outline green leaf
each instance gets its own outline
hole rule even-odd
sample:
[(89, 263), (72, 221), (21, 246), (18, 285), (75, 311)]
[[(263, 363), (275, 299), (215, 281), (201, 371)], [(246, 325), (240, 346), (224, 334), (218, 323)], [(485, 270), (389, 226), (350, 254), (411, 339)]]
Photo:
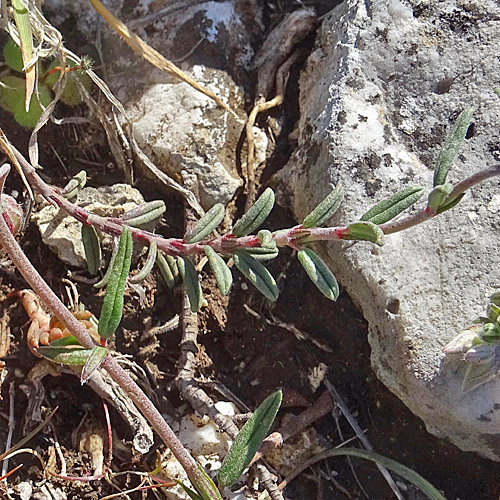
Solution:
[(424, 192), (423, 188), (416, 186), (408, 187), (398, 192), (389, 198), (378, 203), (364, 214), (360, 219), (362, 221), (368, 221), (377, 224), (382, 224), (389, 221), (408, 208), (421, 198)]
[(377, 225), (367, 221), (363, 221), (361, 222), (353, 223), (348, 226), (346, 232), (342, 235), (342, 239), (349, 240), (358, 240), (369, 241), (381, 246), (384, 244), (384, 233)]
[(203, 300), (201, 285), (198, 274), (192, 262), (188, 259), (177, 257), (177, 264), (188, 296), (190, 301), (190, 307), (192, 312), (197, 312), (201, 308)]
[(154, 265), (156, 261), (158, 251), (157, 250), (157, 244), (156, 240), (152, 240), (150, 243), (145, 263), (142, 269), (135, 275), (129, 279), (130, 283), (135, 284), (142, 283), (140, 282), (144, 281), (151, 272)]
[(433, 188), (433, 190), (429, 193), (428, 197), (427, 206), (431, 209), (436, 210), (445, 203), (453, 189), (453, 186), (448, 183), (447, 184), (439, 185)]
[(429, 482), (415, 471), (391, 459), (387, 458), (372, 451), (347, 448), (328, 450), (320, 455), (329, 457), (340, 456), (349, 456), (369, 460), (374, 462), (392, 471), (418, 488), (431, 500), (446, 500), (446, 498)]
[(262, 264), (252, 257), (242, 252), (237, 252), (233, 257), (234, 263), (240, 271), (265, 297), (272, 301), (276, 301), (279, 295), (279, 291), (276, 283), (273, 277), (267, 269)]
[(66, 336), (58, 339), (56, 339), (51, 342), (50, 341), (50, 346), (58, 347), (65, 346), (81, 346), (75, 336)]
[(91, 355), (93, 351), (92, 349), (84, 349), (80, 346), (68, 346), (64, 347), (42, 346), (37, 349), (38, 353), (43, 357), (55, 363), (74, 366), (81, 366), (85, 364)]
[(202, 240), (215, 230), (216, 227), (220, 224), (224, 217), (225, 213), (225, 207), (220, 202), (208, 210), (204, 216), (199, 219), (190, 235), (186, 240), (189, 243), (196, 243)]
[(324, 296), (333, 301), (336, 301), (339, 295), (339, 286), (333, 274), (321, 258), (314, 252), (310, 249), (306, 248), (298, 252), (297, 257), (311, 280)]
[(82, 370), (80, 378), (81, 384), (84, 384), (88, 380), (95, 370), (99, 369), (109, 352), (108, 348), (101, 346), (97, 346), (92, 349), (92, 351), (85, 364)]
[(277, 247), (276, 242), (273, 238), (273, 234), (268, 230), (263, 229), (265, 230), (260, 230), (257, 235), (262, 248), (268, 248), (273, 249)]
[(476, 388), (494, 378), (498, 374), (499, 368), (499, 364), (497, 356), (492, 356), (492, 358), (487, 362), (480, 364), (467, 364), (467, 369), (462, 384), (462, 388), (463, 392), (468, 392)]
[(208, 259), (209, 264), (216, 279), (218, 287), (221, 292), (224, 296), (229, 294), (232, 284), (232, 275), (231, 271), (225, 262), (223, 258), (219, 255), (209, 246), (204, 246), (204, 250), (206, 255)]
[(100, 288), (104, 287), (108, 283), (112, 273), (114, 264), (118, 251), (119, 246), (118, 245), (115, 240), (113, 247), (112, 252), (108, 266), (104, 275), (102, 279), (93, 285), (96, 288)]
[(265, 261), (273, 259), (279, 255), (279, 249), (275, 246), (274, 248), (262, 247), (252, 247), (242, 248), (238, 250), (238, 253), (243, 253), (251, 256), (255, 259), (259, 261)]
[(455, 197), (450, 201), (446, 201), (446, 203), (438, 208), (436, 214), (440, 214), (455, 207), (462, 199), (465, 195), (465, 193), (463, 193)]
[(86, 257), (88, 270), (91, 275), (96, 275), (100, 268), (101, 260), (102, 256), (100, 242), (96, 231), (94, 227), (84, 223), (81, 228), (82, 241)]
[(249, 234), (258, 228), (266, 219), (272, 210), (275, 200), (275, 196), (273, 191), (271, 188), (267, 188), (256, 201), (253, 205), (241, 218), (234, 226), (232, 232), (236, 236), (244, 236)]
[(165, 203), (161, 200), (153, 200), (153, 201), (139, 205), (139, 206), (124, 213), (121, 218), (127, 226), (136, 227), (140, 227), (158, 219), (162, 216), (166, 209)]
[(235, 483), (249, 464), (257, 451), (262, 442), (267, 435), (275, 419), (282, 401), (282, 391), (278, 390), (266, 398), (256, 410), (252, 416), (245, 424), (236, 437), (228, 453), (224, 459), (220, 470), (217, 477), (218, 484), (221, 490), (225, 487), (230, 487)]
[(78, 192), (85, 186), (87, 179), (87, 175), (85, 170), (82, 170), (74, 176), (70, 180), (64, 188), (62, 193), (65, 198), (69, 200), (77, 196)]
[(183, 489), (189, 497), (193, 500), (204, 500), (203, 497), (184, 484), (181, 480), (174, 479)]
[(133, 243), (131, 232), (127, 226), (123, 226), (117, 255), (114, 262), (110, 278), (108, 282), (99, 320), (98, 333), (103, 338), (109, 339), (115, 332), (121, 320), (123, 311), (125, 283), (130, 269)]
[(173, 288), (180, 275), (179, 270), (176, 259), (169, 255), (165, 256), (158, 250), (156, 258), (156, 264), (159, 270), (160, 275), (165, 283), (169, 288)]
[(22, 58), (21, 48), (11, 39), (9, 38), (3, 49), (3, 53), (4, 59), (8, 66), (15, 71), (21, 72), (24, 66)]
[(303, 221), (302, 225), (307, 228), (318, 227), (327, 222), (335, 213), (338, 209), (343, 199), (344, 193), (342, 185), (339, 183), (321, 203), (319, 203), (313, 211), (307, 215)]
[(473, 109), (469, 108), (460, 113), (452, 128), (451, 132), (447, 138), (443, 147), (438, 156), (435, 169), (433, 185), (434, 187), (445, 184), (448, 172), (465, 138), (473, 113)]

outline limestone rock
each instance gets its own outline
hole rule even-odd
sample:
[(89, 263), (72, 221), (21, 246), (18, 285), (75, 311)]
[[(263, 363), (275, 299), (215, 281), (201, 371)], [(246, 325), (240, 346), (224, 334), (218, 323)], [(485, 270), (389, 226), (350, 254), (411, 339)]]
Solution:
[[(333, 223), (353, 223), (371, 206), (406, 186), (419, 185), (431, 190), (432, 171), (439, 148), (459, 112), (468, 107), (475, 108), (474, 123), (448, 178), (453, 183), (499, 160), (500, 97), (494, 92), (500, 67), (497, 51), (500, 41), (498, 25), (500, 6), (492, 0), (466, 2), (421, 0), (377, 2), (346, 1), (334, 9), (319, 30), (317, 44), (300, 79), (300, 135), (298, 149), (279, 177), (299, 221), (329, 192), (328, 185), (343, 182), (347, 196)], [(445, 359), (442, 348), (455, 334), (483, 312), (487, 298), (500, 284), (500, 268), (498, 264), (498, 180), (491, 180), (469, 193), (458, 207), (425, 224), (386, 238), (384, 248), (365, 243), (350, 245), (328, 244), (318, 248), (328, 259), (335, 274), (362, 309), (369, 324), (369, 339), (372, 349), (372, 365), (379, 378), (438, 436), (446, 437), (460, 447), (500, 461), (499, 437), (500, 421), (500, 379), (496, 379), (466, 394), (460, 390), (466, 364)]]
[[(154, 158), (156, 165), (179, 182), (183, 170), (196, 175), (198, 182), (199, 200), (204, 209), (209, 209), (216, 203), (227, 204), (241, 184), (235, 170), (235, 153), (242, 125), (210, 99), (185, 83), (173, 82), (152, 85), (139, 99), (129, 103), (127, 111), (133, 124), (133, 134), (143, 150)], [(225, 72), (195, 65), (192, 71), (194, 79), (227, 100), (233, 100), (240, 94), (231, 79)]]
[[(86, 268), (86, 259), (81, 237), (81, 223), (52, 205), (47, 205), (38, 212), (33, 214), (32, 218), (39, 228), (42, 240), (62, 261), (69, 265), (81, 268)], [(134, 208), (143, 203), (144, 199), (138, 190), (126, 184), (116, 184), (112, 186), (102, 186), (98, 188), (86, 187), (79, 192), (75, 203), (85, 209), (102, 216), (119, 217), (125, 212)], [(110, 236), (102, 235), (104, 244), (110, 243)]]

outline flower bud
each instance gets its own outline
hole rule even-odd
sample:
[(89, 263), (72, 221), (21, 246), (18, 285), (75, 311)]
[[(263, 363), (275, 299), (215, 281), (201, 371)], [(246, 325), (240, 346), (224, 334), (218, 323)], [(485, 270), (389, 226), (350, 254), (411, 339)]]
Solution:
[(13, 197), (2, 193), (0, 209), (3, 217), (8, 226), (11, 233), (15, 235), (18, 232), (22, 225), (24, 218), (23, 210)]

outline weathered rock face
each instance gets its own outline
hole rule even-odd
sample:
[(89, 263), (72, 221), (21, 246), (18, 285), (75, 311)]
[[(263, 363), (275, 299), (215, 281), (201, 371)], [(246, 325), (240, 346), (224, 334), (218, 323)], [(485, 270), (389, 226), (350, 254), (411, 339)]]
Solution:
[[(127, 111), (133, 125), (132, 133), (143, 150), (154, 159), (159, 168), (178, 181), (182, 178), (180, 173), (184, 170), (196, 175), (200, 203), (206, 210), (219, 202), (227, 205), (242, 182), (236, 173), (234, 157), (242, 125), (212, 100), (194, 89), (185, 83), (175, 82), (152, 85), (140, 98), (129, 103)], [(232, 97), (233, 103), (237, 88), (227, 74), (218, 70), (195, 66), (193, 70), (195, 80), (218, 94), (225, 93), (224, 98)]]
[[(499, 160), (500, 97), (494, 91), (500, 69), (497, 51), (500, 41), (500, 6), (495, 2), (413, 1), (364, 2), (348, 0), (335, 9), (320, 28), (316, 47), (301, 78), (301, 114), (299, 148), (279, 177), (299, 220), (328, 193), (328, 184), (344, 183), (347, 195), (335, 222), (353, 222), (375, 203), (408, 185), (432, 186), (432, 170), (438, 150), (458, 113), (467, 107), (475, 107), (474, 124), (448, 179), (453, 183)], [(361, 307), (369, 323), (373, 367), (380, 379), (425, 421), (430, 432), (449, 439), (462, 448), (500, 461), (500, 381), (496, 379), (464, 395), (461, 386), (465, 364), (444, 358), (443, 346), (461, 329), (482, 313), (488, 296), (500, 286), (498, 259), (499, 224), (498, 179), (473, 189), (458, 207), (423, 225), (386, 238), (385, 247), (376, 248), (367, 243), (340, 246), (332, 243), (321, 248), (336, 275)]]

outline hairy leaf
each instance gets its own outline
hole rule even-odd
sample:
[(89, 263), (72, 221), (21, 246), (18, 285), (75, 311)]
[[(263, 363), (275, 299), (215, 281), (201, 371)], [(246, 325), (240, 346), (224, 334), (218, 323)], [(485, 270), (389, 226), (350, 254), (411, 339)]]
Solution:
[(369, 241), (381, 246), (384, 244), (384, 236), (383, 232), (377, 225), (367, 221), (361, 221), (363, 222), (352, 223), (347, 227), (347, 231), (343, 234), (342, 239), (351, 240), (358, 240)]
[(362, 221), (368, 221), (377, 224), (382, 224), (389, 221), (408, 208), (421, 198), (424, 192), (423, 188), (416, 186), (408, 187), (398, 192), (389, 198), (378, 203), (365, 213), (360, 219)]
[(451, 132), (447, 138), (443, 147), (437, 159), (434, 175), (433, 185), (434, 187), (445, 184), (448, 172), (462, 144), (467, 132), (473, 113), (473, 109), (469, 108), (461, 112), (453, 126)]
[(271, 232), (268, 230), (263, 229), (259, 231), (257, 236), (261, 245), (261, 247), (266, 248), (272, 248), (270, 249), (276, 248), (276, 243)]
[(225, 262), (223, 258), (219, 255), (209, 246), (204, 246), (204, 250), (213, 273), (216, 279), (218, 288), (224, 296), (229, 294), (232, 284), (232, 275), (231, 271)]
[(234, 263), (240, 271), (265, 297), (272, 301), (276, 301), (279, 295), (279, 290), (273, 277), (269, 271), (259, 262), (251, 256), (241, 252), (237, 252), (233, 257)]
[(122, 215), (122, 219), (126, 225), (133, 227), (140, 227), (157, 219), (162, 216), (166, 209), (165, 203), (161, 200), (156, 200), (140, 205), (136, 208), (129, 210)]
[(86, 362), (82, 370), (80, 378), (81, 384), (84, 384), (91, 376), (95, 370), (99, 369), (109, 352), (108, 348), (101, 346), (97, 346), (92, 349), (91, 353)]
[(314, 210), (304, 219), (302, 225), (307, 228), (318, 227), (327, 222), (335, 213), (338, 209), (343, 199), (344, 193), (342, 185), (339, 183), (322, 202), (318, 204)]
[(87, 179), (87, 175), (85, 170), (82, 170), (74, 176), (70, 180), (64, 188), (62, 193), (65, 198), (69, 200), (77, 196), (78, 192), (85, 186)]
[(42, 346), (37, 348), (37, 352), (43, 357), (55, 363), (66, 365), (79, 366), (85, 365), (85, 364), (91, 355), (93, 351), (92, 349), (84, 349), (80, 346), (55, 347), (53, 346)]
[(203, 299), (201, 286), (198, 274), (190, 259), (178, 257), (177, 260), (177, 264), (190, 302), (190, 307), (192, 312), (197, 312), (201, 308)]
[(93, 275), (97, 274), (100, 268), (102, 256), (100, 242), (96, 231), (93, 226), (86, 224), (82, 224), (81, 231), (82, 241), (87, 262), (87, 267), (90, 274)]
[(274, 205), (275, 197), (273, 190), (271, 188), (267, 188), (255, 202), (252, 207), (248, 210), (234, 226), (232, 232), (236, 236), (244, 236), (249, 234), (258, 228), (263, 223), (270, 213)]
[(451, 184), (447, 183), (448, 184), (439, 185), (435, 187), (431, 191), (428, 196), (427, 206), (432, 209), (437, 209), (444, 204), (445, 204), (448, 197), (454, 188)]
[(217, 477), (220, 489), (231, 486), (236, 482), (250, 462), (273, 424), (282, 401), (282, 391), (278, 390), (266, 398), (256, 410), (252, 416), (245, 424), (236, 437), (228, 453), (224, 459), (220, 470)]
[(262, 247), (254, 247), (242, 248), (238, 250), (238, 253), (243, 253), (251, 256), (255, 259), (259, 261), (265, 261), (273, 259), (278, 256), (279, 252), (278, 248), (275, 246), (274, 248)]
[(145, 263), (142, 269), (135, 275), (129, 279), (130, 283), (135, 284), (142, 283), (140, 282), (144, 281), (151, 272), (154, 265), (156, 261), (157, 255), (157, 244), (156, 240), (152, 240), (149, 246), (148, 252)]
[(202, 240), (215, 230), (216, 227), (220, 224), (224, 217), (225, 213), (225, 207), (220, 202), (208, 210), (205, 215), (198, 220), (192, 232), (186, 240), (189, 243), (196, 243)]
[(465, 193), (463, 193), (455, 197), (450, 201), (447, 200), (445, 204), (440, 206), (437, 210), (436, 214), (440, 214), (455, 207), (462, 199), (465, 195)]
[(315, 252), (307, 248), (298, 252), (297, 257), (311, 280), (320, 291), (324, 295), (329, 299), (335, 301), (339, 295), (339, 286), (333, 274), (324, 262)]
[(494, 378), (498, 373), (500, 367), (498, 357), (493, 355), (487, 362), (480, 364), (467, 364), (467, 369), (462, 384), (462, 389), (464, 392), (468, 392), (476, 388)]
[(131, 233), (127, 226), (123, 226), (122, 233), (120, 237), (118, 252), (114, 262), (110, 278), (108, 282), (99, 320), (98, 332), (101, 337), (108, 339), (114, 334), (121, 320), (123, 311), (125, 283), (130, 269), (133, 243)]
[(179, 270), (176, 259), (169, 255), (165, 256), (158, 250), (156, 258), (156, 264), (160, 272), (161, 277), (169, 288), (173, 288), (180, 275)]
[(96, 288), (100, 288), (104, 287), (108, 283), (112, 273), (114, 264), (118, 251), (119, 246), (116, 239), (114, 240), (112, 252), (108, 266), (104, 275), (102, 279), (93, 285)]

